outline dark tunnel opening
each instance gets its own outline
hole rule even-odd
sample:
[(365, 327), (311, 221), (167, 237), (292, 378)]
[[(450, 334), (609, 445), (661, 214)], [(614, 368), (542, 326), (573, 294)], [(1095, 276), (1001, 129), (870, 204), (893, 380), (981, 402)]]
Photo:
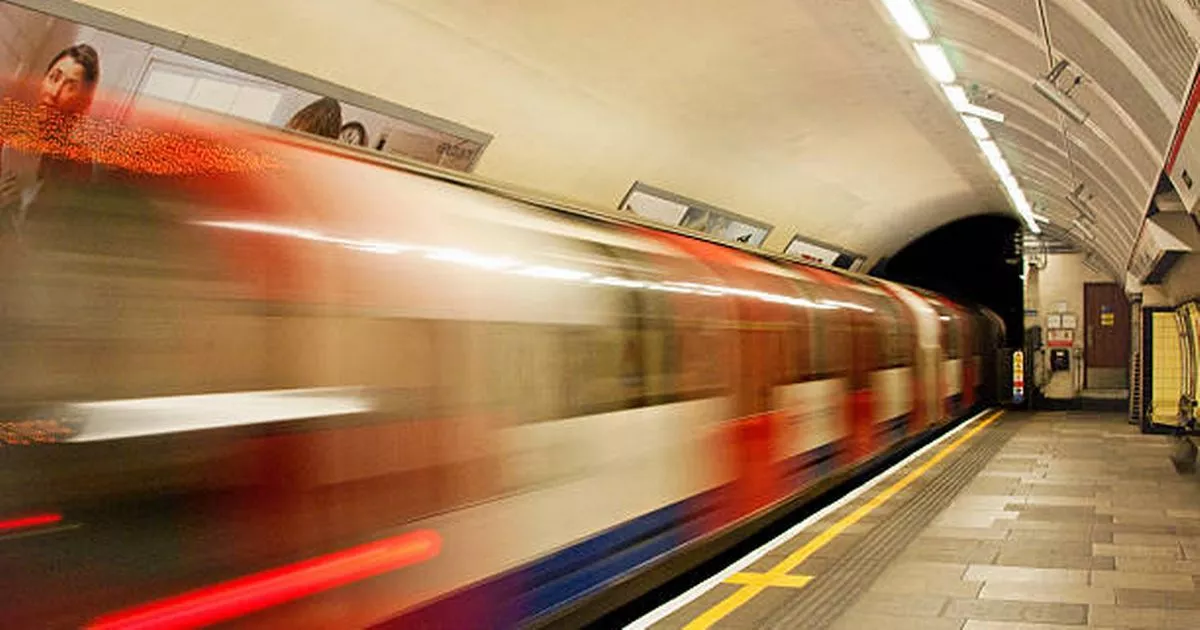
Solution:
[(1020, 224), (1016, 218), (1000, 215), (982, 215), (961, 219), (942, 226), (920, 237), (889, 258), (881, 260), (871, 271), (871, 275), (936, 291), (959, 301), (983, 305), (993, 310), (1004, 319), (1007, 330), (1007, 342), (1010, 347), (1022, 346), (1023, 314), (1023, 282), (1021, 277)]

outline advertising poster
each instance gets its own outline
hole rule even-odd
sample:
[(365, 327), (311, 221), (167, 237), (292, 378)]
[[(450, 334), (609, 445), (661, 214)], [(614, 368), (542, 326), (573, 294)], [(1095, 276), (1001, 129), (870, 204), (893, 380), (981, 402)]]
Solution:
[[(98, 117), (129, 123), (141, 106), (153, 104), (156, 114), (185, 119), (200, 109), (271, 126), (295, 130), (356, 146), (398, 155), (460, 171), (470, 170), (484, 147), (482, 143), (413, 122), (375, 112), (174, 51), (6, 3), (0, 1), (0, 74), (4, 87), (0, 99), (34, 103), (46, 109)], [(103, 94), (104, 107), (91, 108), (94, 94)], [(22, 170), (13, 156), (14, 176), (20, 178)]]
[(797, 235), (791, 241), (783, 253), (811, 262), (815, 262), (843, 269), (854, 270), (864, 261), (865, 257), (806, 240)]
[(620, 205), (622, 209), (665, 224), (702, 232), (728, 241), (761, 247), (771, 229), (769, 225), (758, 223), (746, 218), (673, 193), (646, 185), (636, 181)]

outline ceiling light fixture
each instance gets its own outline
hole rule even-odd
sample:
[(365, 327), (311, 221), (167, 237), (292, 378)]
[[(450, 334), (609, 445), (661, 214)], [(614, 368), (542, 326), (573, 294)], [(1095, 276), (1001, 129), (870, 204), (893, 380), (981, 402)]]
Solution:
[(943, 84), (953, 83), (957, 78), (954, 70), (941, 46), (933, 43), (916, 43), (914, 46), (919, 57), (932, 77), (939, 82)]
[(960, 113), (1003, 124), (1005, 118), (1004, 114), (991, 109), (979, 106), (971, 103), (965, 89), (958, 85), (942, 85), (942, 89), (955, 110)]
[(998, 123), (1004, 123), (1006, 119), (1004, 114), (988, 108), (972, 104), (968, 104), (965, 108), (958, 110), (962, 113), (971, 115)]
[(978, 140), (986, 140), (990, 138), (990, 135), (986, 127), (979, 118), (972, 116), (965, 115), (961, 117), (971, 134)]
[(979, 144), (989, 163), (1000, 177), (1012, 176), (1011, 170), (999, 148), (993, 140), (980, 140)]
[(1089, 118), (1089, 113), (1076, 103), (1071, 97), (1070, 93), (1082, 80), (1082, 76), (1077, 76), (1070, 89), (1063, 91), (1057, 84), (1058, 79), (1070, 63), (1064, 59), (1059, 61), (1044, 78), (1039, 78), (1033, 85), (1036, 91), (1048, 100), (1064, 114), (1076, 123), (1081, 125)]
[(1039, 214), (1035, 213), (1031, 213), (1032, 217), (1035, 221), (1048, 224), (1051, 222), (1049, 218)]
[(914, 49), (929, 74), (940, 83), (944, 93), (955, 111), (959, 112), (964, 123), (987, 157), (989, 164), (999, 177), (1009, 199), (1031, 233), (1040, 235), (1041, 229), (1037, 223), (1032, 207), (991, 135), (983, 120), (1005, 123), (1005, 115), (1000, 112), (973, 104), (964, 87), (955, 84), (957, 75), (944, 49), (938, 44), (929, 40), (934, 36), (914, 0), (882, 0), (894, 21), (909, 38), (915, 40)]
[(912, 0), (882, 0), (885, 6), (891, 14), (893, 19), (908, 37), (915, 40), (927, 40), (932, 36), (932, 32), (920, 11)]
[(961, 112), (965, 109), (971, 107), (971, 104), (964, 88), (958, 85), (942, 85), (941, 87), (955, 110)]

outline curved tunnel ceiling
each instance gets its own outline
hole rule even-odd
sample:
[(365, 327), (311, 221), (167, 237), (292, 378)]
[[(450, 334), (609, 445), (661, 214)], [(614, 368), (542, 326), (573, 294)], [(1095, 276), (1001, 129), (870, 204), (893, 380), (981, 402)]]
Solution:
[[(987, 106), (1007, 115), (1007, 121), (991, 130), (1031, 202), (1052, 222), (1046, 232), (1096, 256), (1114, 277), (1123, 279), (1130, 253), (1151, 198), (1190, 87), (1200, 34), (1200, 3), (1196, 0), (1044, 0), (1044, 21), (1037, 0), (925, 0), (920, 3), (958, 68), (961, 81)], [(1070, 94), (1090, 115), (1082, 125), (1071, 120), (1031, 87), (1035, 80), (1048, 74), (1054, 62), (1065, 59), (1069, 64), (1060, 84), (1065, 89), (1077, 75), (1083, 80)], [(1047, 54), (1047, 32), (1054, 61)]]
[[(293, 0), (81, 0), (87, 4), (481, 129), (495, 136), (478, 167), (479, 174), (612, 209), (635, 179), (775, 224), (766, 247), (779, 250), (795, 232), (877, 257), (889, 255), (925, 232), (966, 215), (1013, 211), (975, 142), (878, 0), (763, 0), (745, 4), (718, 0), (615, 0), (583, 3), (546, 0), (351, 0), (304, 3), (301, 11)], [(1047, 231), (1094, 255), (1115, 278), (1121, 278), (1188, 91), (1200, 36), (1200, 0), (1044, 0), (1054, 54), (1069, 61), (1068, 77), (1080, 71), (1085, 79), (1072, 95), (1091, 115), (1084, 125), (1064, 121), (1062, 114), (1031, 87), (1050, 68), (1036, 0), (916, 0), (976, 103), (1003, 112), (1009, 120), (989, 128), (1036, 211), (1053, 221)], [(1082, 212), (1066, 198), (1082, 184)]]

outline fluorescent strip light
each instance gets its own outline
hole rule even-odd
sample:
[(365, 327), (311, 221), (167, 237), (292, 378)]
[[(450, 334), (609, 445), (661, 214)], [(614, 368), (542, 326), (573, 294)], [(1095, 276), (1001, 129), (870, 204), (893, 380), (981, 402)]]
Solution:
[(956, 74), (945, 53), (940, 45), (931, 43), (915, 43), (914, 47), (930, 75), (939, 82), (945, 84), (953, 83), (956, 79)]
[(1049, 224), (1051, 222), (1049, 218), (1039, 214), (1035, 213), (1030, 213), (1033, 219), (1038, 222), (1045, 223)]
[(972, 106), (963, 87), (956, 85), (942, 85), (942, 88), (955, 110), (961, 112)]
[(912, 0), (882, 0), (885, 6), (891, 14), (893, 19), (908, 37), (915, 40), (928, 40), (932, 34), (926, 21)]
[(971, 115), (998, 123), (1004, 123), (1006, 119), (1005, 115), (997, 111), (991, 109), (968, 103), (965, 107), (959, 109), (960, 113)]
[(1002, 182), (1010, 198), (1029, 231), (1035, 234), (1041, 234), (1041, 229), (1034, 218), (1032, 208), (1020, 187), (1016, 179), (1011, 175), (1001, 176)]
[(985, 140), (989, 139), (990, 135), (986, 127), (979, 118), (964, 115), (962, 118), (968, 129), (977, 140)]
[(991, 140), (980, 140), (979, 144), (993, 169), (1003, 178), (1012, 176), (1011, 170), (995, 142)]
[(942, 87), (948, 99), (957, 112), (998, 123), (1004, 123), (1006, 119), (1005, 115), (997, 111), (971, 103), (963, 87), (956, 85), (943, 85)]

